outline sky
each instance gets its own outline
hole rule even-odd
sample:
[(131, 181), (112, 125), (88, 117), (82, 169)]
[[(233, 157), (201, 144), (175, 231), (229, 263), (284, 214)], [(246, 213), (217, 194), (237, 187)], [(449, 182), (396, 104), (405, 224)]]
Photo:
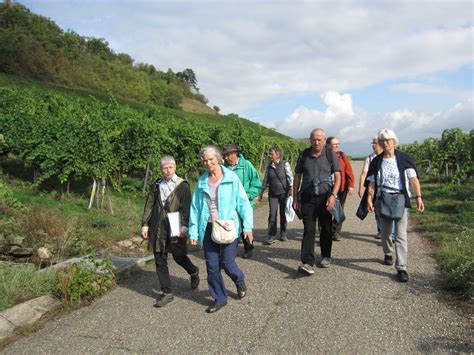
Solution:
[(402, 143), (420, 142), (429, 137), (439, 138), (444, 129), (459, 128), (468, 131), (474, 128), (474, 1), (436, 0), (385, 1), (381, 0), (352, 1), (252, 0), (169, 0), (21, 0), (31, 11), (54, 20), (64, 31), (72, 30), (81, 35), (105, 39), (116, 53), (128, 53), (135, 61), (152, 64), (163, 72), (170, 68), (176, 72), (189, 68), (194, 69), (200, 90), (209, 100), (209, 106), (218, 106), (223, 114), (234, 113), (295, 138), (307, 138), (314, 127), (324, 128), (327, 135), (339, 137), (342, 150), (355, 157), (369, 154), (372, 137), (383, 128), (393, 129)]

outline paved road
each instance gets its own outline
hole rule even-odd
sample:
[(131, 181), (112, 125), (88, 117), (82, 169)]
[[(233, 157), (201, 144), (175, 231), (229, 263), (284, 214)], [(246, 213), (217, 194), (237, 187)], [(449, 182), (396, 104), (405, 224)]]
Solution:
[[(379, 241), (373, 238), (375, 226), (372, 216), (361, 222), (354, 216), (359, 197), (351, 196), (347, 202), (346, 211), (348, 218), (343, 229), (343, 240), (333, 245), (333, 265), (327, 269), (318, 268), (312, 277), (298, 277), (297, 272), (302, 225), (299, 221), (289, 224), (289, 241), (266, 246), (257, 241), (255, 257), (250, 260), (237, 260), (246, 274), (249, 293), (245, 299), (238, 301), (233, 283), (225, 278), (231, 295), (228, 306), (214, 315), (203, 312), (211, 300), (206, 289), (205, 264), (200, 250), (193, 250), (190, 258), (202, 269), (201, 285), (198, 291), (189, 291), (189, 281), (184, 271), (171, 261), (172, 280), (175, 286), (175, 301), (160, 310), (152, 306), (158, 285), (152, 265), (134, 274), (110, 293), (90, 306), (49, 322), (44, 328), (19, 340), (4, 350), (6, 354), (27, 353), (201, 353), (205, 352), (256, 353), (298, 352), (305, 353), (345, 353), (470, 352), (474, 350), (470, 320), (463, 310), (447, 302), (449, 295), (440, 290), (438, 272), (429, 243), (414, 233), (409, 234), (409, 269), (411, 280), (406, 285), (396, 282), (394, 268), (382, 264), (383, 255)], [(268, 208), (262, 207), (255, 212), (255, 232), (258, 240), (264, 241)], [(353, 169), (359, 173), (361, 165), (356, 161)]]

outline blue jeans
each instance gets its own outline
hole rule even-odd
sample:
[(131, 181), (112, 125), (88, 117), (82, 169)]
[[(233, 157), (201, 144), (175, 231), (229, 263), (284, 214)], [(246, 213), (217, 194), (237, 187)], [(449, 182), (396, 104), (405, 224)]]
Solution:
[(238, 239), (229, 244), (218, 244), (213, 241), (211, 237), (212, 228), (212, 224), (208, 222), (203, 242), (203, 247), (207, 270), (207, 278), (210, 294), (217, 304), (223, 305), (227, 303), (227, 292), (221, 272), (221, 269), (224, 269), (225, 273), (229, 276), (236, 285), (241, 285), (244, 281), (244, 275), (236, 263), (237, 249)]

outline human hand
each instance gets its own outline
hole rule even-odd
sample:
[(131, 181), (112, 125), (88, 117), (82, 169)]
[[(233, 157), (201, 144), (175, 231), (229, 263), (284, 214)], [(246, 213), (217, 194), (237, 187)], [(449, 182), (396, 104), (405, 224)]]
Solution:
[(348, 195), (351, 196), (353, 194), (354, 188), (353, 187), (349, 187), (348, 191)]
[(374, 208), (373, 203), (371, 198), (368, 198), (367, 204), (368, 212), (372, 213), (373, 211), (374, 213)]
[(244, 238), (248, 238), (247, 239), (250, 244), (253, 244), (253, 233), (251, 232), (244, 232)]
[(263, 200), (263, 193), (259, 194), (261, 195), (258, 195), (257, 199), (259, 202)]
[(420, 196), (418, 197), (417, 198), (417, 210), (419, 213), (423, 213), (425, 208), (424, 209), (424, 204), (421, 196)]
[(332, 193), (327, 200), (326, 204), (327, 208), (328, 211), (334, 208), (336, 202), (336, 198)]
[(190, 240), (191, 245), (195, 245), (193, 246), (197, 245), (197, 240), (193, 239)]

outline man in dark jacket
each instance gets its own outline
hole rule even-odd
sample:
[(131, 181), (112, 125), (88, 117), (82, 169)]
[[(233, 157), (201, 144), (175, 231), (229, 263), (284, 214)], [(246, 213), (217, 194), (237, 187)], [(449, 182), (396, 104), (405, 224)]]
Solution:
[[(332, 236), (332, 216), (329, 211), (335, 206), (341, 178), (339, 161), (335, 153), (326, 147), (325, 131), (320, 128), (312, 129), (310, 137), (311, 147), (304, 150), (300, 155), (296, 164), (293, 191), (295, 198), (293, 202), (293, 208), (302, 212), (304, 228), (301, 252), (301, 258), (302, 264), (297, 271), (308, 276), (314, 274), (313, 266), (315, 262), (314, 249), (315, 238), (316, 218), (321, 222), (320, 245), (322, 259), (320, 265), (325, 268), (329, 267), (331, 262)], [(332, 177), (334, 173), (334, 183)]]
[(274, 146), (268, 150), (268, 155), (270, 162), (267, 166), (262, 185), (262, 189), (258, 199), (260, 202), (263, 198), (263, 194), (267, 187), (269, 188), (268, 198), (269, 202), (268, 234), (265, 244), (269, 245), (275, 242), (277, 231), (277, 215), (278, 209), (280, 216), (280, 241), (287, 241), (286, 230), (287, 223), (285, 213), (285, 208), (289, 197), (292, 196), (293, 176), (290, 164), (281, 158), (281, 148)]
[(199, 282), (199, 270), (187, 256), (187, 244), (188, 228), (191, 194), (189, 183), (176, 175), (176, 164), (174, 158), (170, 156), (165, 156), (160, 161), (160, 169), (163, 176), (152, 184), (145, 206), (142, 221), (142, 237), (148, 240), (148, 248), (154, 252), (156, 269), (162, 292), (158, 297), (155, 304), (156, 307), (162, 307), (173, 300), (170, 277), (167, 261), (167, 256), (170, 251), (175, 261), (186, 270), (191, 277), (191, 289), (197, 289)]
[[(254, 203), (254, 199), (260, 194), (261, 184), (260, 177), (256, 169), (250, 161), (245, 159), (235, 144), (224, 144), (223, 150), (222, 154), (225, 162), (224, 165), (236, 173), (245, 189), (250, 203), (253, 209)], [(243, 258), (251, 258), (253, 249), (253, 244), (249, 242), (242, 236), (244, 247), (244, 251)]]

